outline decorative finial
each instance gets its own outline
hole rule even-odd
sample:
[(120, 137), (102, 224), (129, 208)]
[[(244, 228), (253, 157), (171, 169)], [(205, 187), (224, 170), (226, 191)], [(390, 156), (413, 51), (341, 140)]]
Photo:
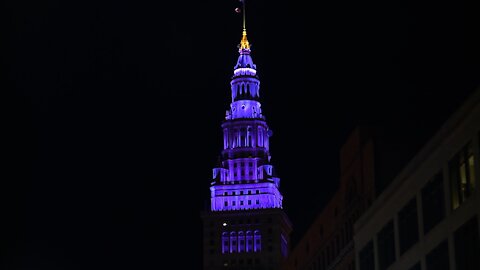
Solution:
[(243, 29), (242, 38), (240, 44), (240, 48), (238, 49), (243, 50), (249, 50), (250, 48), (250, 47), (247, 37), (246, 29)]
[(242, 27), (243, 25), (242, 38), (239, 47), (240, 52), (241, 51), (246, 50), (250, 50), (250, 45), (247, 38), (246, 25), (246, 17), (245, 0), (239, 0), (242, 4), (243, 10), (240, 10), (240, 8), (236, 8), (235, 11), (238, 13), (242, 12), (243, 22)]

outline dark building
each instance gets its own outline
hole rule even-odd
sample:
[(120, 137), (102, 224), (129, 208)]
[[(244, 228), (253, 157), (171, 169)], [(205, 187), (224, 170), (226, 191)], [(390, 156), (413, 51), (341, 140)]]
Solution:
[(421, 270), (442, 269), (461, 270), (480, 269), (480, 203), (479, 199), (480, 113), (480, 88), (467, 99), (463, 105), (424, 146), (419, 152), (415, 153), (415, 147), (404, 147), (413, 141), (395, 143), (395, 135), (387, 134), (380, 128), (359, 126), (350, 135), (340, 151), (340, 180), (338, 189), (293, 249), (285, 265), (285, 270), (354, 270), (416, 269)]
[[(399, 139), (397, 134), (391, 134), (379, 126), (372, 126), (360, 125), (353, 130), (340, 150), (340, 176), (338, 188), (326, 205), (314, 220), (300, 240), (294, 247), (284, 269), (293, 270), (324, 270), (328, 269), (349, 270), (355, 269), (355, 260), (353, 234), (353, 227), (358, 218), (366, 211), (375, 199), (388, 185), (414, 154), (415, 147), (406, 147), (406, 144), (413, 142), (406, 140), (402, 143), (398, 143)], [(391, 235), (391, 227), (386, 227), (384, 234)]]
[(256, 269), (275, 270), (279, 269), (289, 253), (291, 223), (282, 209), (282, 195), (280, 191), (280, 179), (275, 175), (274, 166), (270, 163), (269, 140), (271, 133), (262, 112), (259, 97), (260, 82), (257, 73), (256, 66), (252, 60), (250, 47), (247, 37), (244, 20), (243, 34), (239, 47), (239, 55), (231, 82), (232, 101), (224, 121), (221, 125), (223, 132), (223, 146), (217, 167), (213, 169), (213, 177), (210, 188), (211, 194), (211, 202), (210, 209), (202, 213), (203, 225), (203, 266), (204, 270), (227, 269)]
[(356, 266), (357, 270), (409, 269), (414, 270), (469, 270), (480, 269), (480, 155), (480, 87), (464, 103), (443, 125), (437, 132), (398, 174), (354, 225), (354, 235)]
[(375, 193), (375, 182), (376, 174), (375, 169), (376, 157), (382, 155), (376, 150), (377, 137), (378, 133), (375, 129), (366, 127), (358, 127), (352, 132), (340, 151), (340, 181), (338, 189), (292, 251), (285, 268), (289, 270), (312, 270), (339, 269), (350, 270), (354, 268), (353, 225), (356, 219), (364, 212), (374, 199)]

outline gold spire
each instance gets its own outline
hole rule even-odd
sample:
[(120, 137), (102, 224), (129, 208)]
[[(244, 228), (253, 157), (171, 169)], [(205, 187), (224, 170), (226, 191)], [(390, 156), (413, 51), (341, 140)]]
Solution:
[(243, 29), (242, 38), (240, 44), (240, 50), (248, 50), (250, 49), (250, 45), (247, 38), (247, 33), (245, 28)]
[(240, 0), (240, 2), (242, 2), (243, 7), (242, 14), (243, 16), (242, 20), (243, 28), (242, 37), (239, 48), (241, 52), (241, 50), (248, 50), (250, 49), (250, 45), (247, 38), (246, 25), (246, 15), (245, 0)]

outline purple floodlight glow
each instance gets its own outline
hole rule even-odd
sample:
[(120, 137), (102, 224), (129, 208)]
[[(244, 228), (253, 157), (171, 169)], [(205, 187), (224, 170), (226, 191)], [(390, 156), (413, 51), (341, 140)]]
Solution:
[(245, 231), (229, 231), (231, 232), (226, 231), (222, 233), (222, 254), (231, 253), (241, 253), (260, 252), (262, 248), (262, 239), (261, 234), (259, 230), (252, 231), (249, 230)]
[(247, 75), (255, 76), (256, 74), (256, 70), (252, 68), (238, 68), (234, 70), (234, 76)]
[(264, 182), (245, 184), (219, 185), (214, 185), (210, 187), (211, 193), (211, 210), (215, 211), (248, 210), (253, 209), (276, 208), (282, 208), (282, 204), (283, 196), (280, 194), (276, 180), (269, 182)]
[[(211, 211), (232, 211), (271, 208), (282, 208), (282, 202), (283, 198), (279, 190), (280, 179), (274, 175), (273, 167), (270, 163), (269, 144), (269, 139), (271, 132), (262, 113), (259, 97), (260, 82), (257, 76), (256, 66), (253, 62), (250, 50), (240, 50), (240, 54), (234, 69), (234, 74), (231, 81), (232, 102), (222, 125), (223, 135), (223, 149), (221, 153), (221, 163), (218, 167), (213, 169), (213, 179), (211, 185)], [(231, 232), (222, 236), (223, 241), (222, 248), (222, 253), (241, 252), (257, 252), (261, 250), (261, 237), (257, 231), (252, 234), (240, 235), (235, 232)], [(239, 246), (239, 241), (248, 242), (250, 237), (251, 245)]]
[(238, 101), (232, 102), (230, 106), (231, 108), (230, 116), (227, 120), (233, 119), (246, 118), (263, 118), (261, 111), (261, 106), (260, 102), (252, 100), (240, 100)]
[(237, 61), (237, 63), (234, 68), (235, 70), (241, 68), (249, 68), (256, 69), (256, 65), (254, 64), (251, 56), (249, 52), (250, 51), (241, 51)]

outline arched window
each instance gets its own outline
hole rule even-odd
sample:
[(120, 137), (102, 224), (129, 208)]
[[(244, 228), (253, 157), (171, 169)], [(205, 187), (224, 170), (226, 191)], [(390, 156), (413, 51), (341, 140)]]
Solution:
[(251, 231), (247, 231), (246, 234), (246, 252), (252, 252), (253, 250), (253, 236)]
[(238, 252), (244, 252), (245, 250), (245, 236), (243, 231), (239, 231), (241, 232), (238, 232)]
[(258, 127), (258, 146), (264, 147), (263, 146), (263, 141), (264, 143), (263, 135), (264, 137), (263, 127)]
[(264, 146), (268, 151), (269, 145), (269, 141), (268, 137), (271, 136), (271, 131), (267, 131), (265, 135), (266, 135), (264, 138), (264, 140), (263, 144), (264, 142)]
[(233, 146), (230, 148), (235, 148), (237, 145), (237, 131), (235, 128), (233, 131), (232, 129), (232, 135), (231, 137), (232, 143), (229, 145)]
[(228, 145), (229, 143), (228, 129), (224, 129), (224, 149), (226, 149), (230, 146)]
[(230, 252), (233, 253), (237, 252), (237, 239), (236, 232), (231, 232), (230, 235)]
[(260, 252), (261, 250), (261, 235), (259, 230), (255, 230), (254, 235), (254, 252)]
[(248, 147), (253, 146), (252, 139), (252, 129), (253, 128), (249, 127), (247, 129), (247, 141), (246, 146)]
[(240, 132), (240, 142), (239, 146), (242, 147), (246, 146), (246, 129), (244, 128), (242, 128)]
[(240, 147), (241, 147), (241, 131), (239, 130), (237, 130), (236, 135), (237, 145), (235, 146)]
[(224, 254), (229, 252), (229, 234), (227, 232), (223, 232), (222, 235), (222, 253)]

